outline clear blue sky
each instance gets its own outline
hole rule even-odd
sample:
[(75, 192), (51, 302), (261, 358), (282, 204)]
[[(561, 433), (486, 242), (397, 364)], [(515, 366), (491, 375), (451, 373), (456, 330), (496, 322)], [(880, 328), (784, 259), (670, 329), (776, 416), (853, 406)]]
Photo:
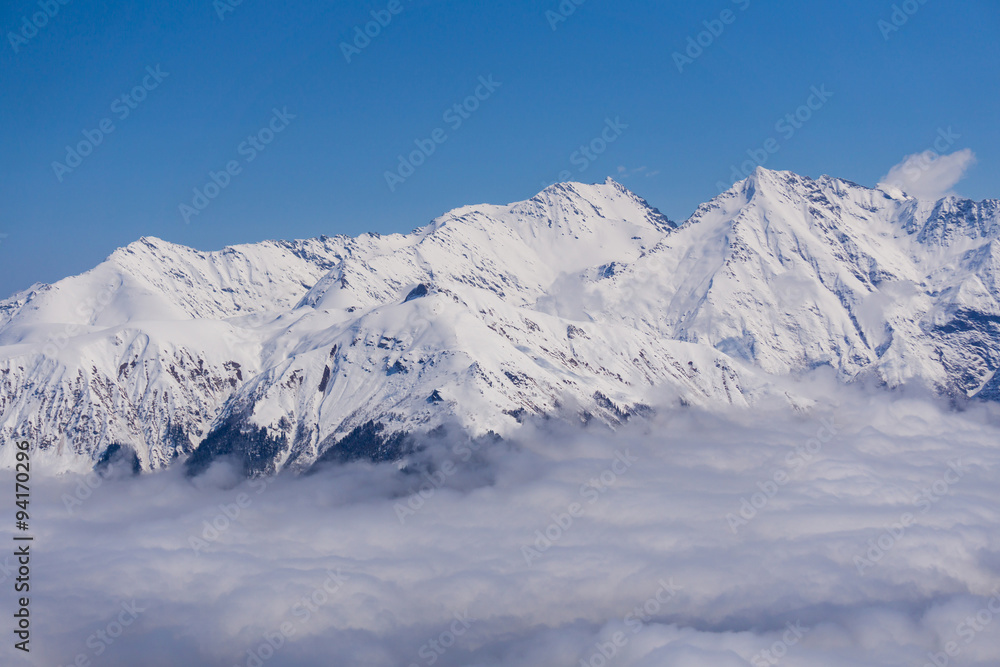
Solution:
[[(0, 11), (3, 100), (0, 136), (0, 294), (87, 270), (120, 246), (147, 234), (206, 250), (269, 238), (407, 231), (456, 206), (481, 202), (502, 203), (528, 198), (568, 170), (571, 180), (596, 182), (627, 168), (620, 180), (676, 220), (685, 219), (697, 204), (717, 194), (719, 181), (732, 182), (731, 170), (772, 137), (780, 146), (765, 165), (818, 177), (825, 172), (871, 186), (905, 156), (931, 147), (941, 127), (961, 135), (952, 149), (972, 148), (979, 160), (956, 190), (975, 199), (999, 196), (1000, 9), (995, 0), (907, 0), (914, 12), (898, 30), (887, 32), (893, 1), (843, 0), (838, 2), (585, 0), (558, 22), (559, 0), (452, 1), (418, 0), (336, 2), (243, 0), (220, 17), (220, 0), (142, 2), (42, 1), (53, 15), (35, 32), (24, 24), (41, 10), (38, 0), (7, 0)], [(179, 208), (232, 160), (240, 172), (186, 225)], [(384, 174), (440, 127), (434, 153), (391, 192)], [(825, 86), (833, 95), (790, 137), (775, 124), (808, 100), (811, 88)], [(389, 23), (348, 63), (342, 48), (371, 19), (373, 10)], [(67, 162), (66, 146), (85, 141), (84, 130), (102, 141), (69, 172), (52, 166)], [(707, 26), (722, 34), (702, 36), (704, 51), (679, 71), (674, 56)], [(573, 152), (603, 135), (614, 140), (592, 161)], [(243, 141), (272, 124), (282, 130), (260, 151)], [(444, 113), (478, 91), (483, 99), (472, 113)], [(491, 91), (477, 81), (492, 76), (501, 85)], [(296, 117), (272, 121), (275, 107)], [(115, 129), (105, 136), (99, 129), (106, 119)], [(158, 65), (165, 78), (148, 75)]]

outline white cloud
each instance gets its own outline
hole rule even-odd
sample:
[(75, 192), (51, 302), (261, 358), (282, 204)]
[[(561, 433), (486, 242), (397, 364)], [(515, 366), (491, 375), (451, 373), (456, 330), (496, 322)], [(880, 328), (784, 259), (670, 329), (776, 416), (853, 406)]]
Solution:
[(642, 166), (630, 169), (620, 164), (617, 169), (618, 172), (617, 177), (621, 179), (629, 178), (629, 177), (645, 173), (646, 177), (651, 177), (660, 173), (659, 170), (649, 171), (647, 166)]
[[(69, 475), (32, 478), (32, 519), (37, 535), (32, 574), (33, 645), (29, 663), (5, 641), (0, 647), (1, 664), (69, 664), (82, 652), (96, 665), (398, 666), (425, 665), (496, 667), (568, 665), (719, 667), (771, 664), (760, 652), (779, 657), (782, 667), (898, 667), (924, 664), (955, 641), (961, 667), (987, 667), (1000, 663), (1000, 613), (978, 630), (962, 623), (987, 607), (1000, 578), (1000, 488), (995, 481), (1000, 460), (998, 415), (982, 404), (957, 413), (929, 398), (841, 388), (821, 376), (811, 393), (823, 402), (809, 414), (775, 406), (715, 413), (675, 408), (616, 430), (529, 423), (516, 441), (472, 452), (446, 441), (429, 448), (426, 456), (449, 475), (402, 474), (393, 465), (342, 465), (305, 477), (238, 483), (221, 466), (192, 482), (176, 469), (139, 478), (109, 478), (68, 515), (62, 495), (74, 493), (80, 479)], [(131, 600), (145, 610), (109, 644), (95, 637), (114, 623)], [(733, 533), (726, 515), (738, 515), (744, 500), (758, 505), (755, 516)], [(189, 538), (205, 535), (205, 521), (222, 528), (197, 555)], [(539, 532), (553, 542), (528, 564), (523, 547), (540, 548)], [(397, 506), (408, 501), (417, 508), (400, 523)], [(1, 586), (5, 609), (12, 609), (10, 580)], [(907, 512), (917, 518), (900, 533), (894, 527)], [(11, 473), (0, 474), (0, 488), (14, 488)], [(856, 557), (878, 559), (859, 573)], [(294, 631), (284, 639), (273, 634), (285, 623)], [(673, 596), (662, 593), (663, 582), (680, 587)], [(956, 459), (963, 474), (945, 477)], [(880, 540), (889, 548), (868, 554)], [(411, 496), (424, 483), (425, 497)]]
[(891, 168), (879, 185), (895, 187), (918, 199), (937, 200), (952, 193), (952, 188), (964, 177), (966, 172), (977, 160), (971, 149), (963, 149), (947, 155), (940, 155), (932, 150), (907, 156), (902, 162)]

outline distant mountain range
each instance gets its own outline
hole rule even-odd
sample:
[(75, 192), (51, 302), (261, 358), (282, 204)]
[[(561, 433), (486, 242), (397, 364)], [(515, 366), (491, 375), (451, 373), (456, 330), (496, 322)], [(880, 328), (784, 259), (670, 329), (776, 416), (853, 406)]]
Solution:
[[(760, 168), (677, 225), (619, 183), (553, 185), (530, 200), (505, 206), (483, 205), (459, 208), (410, 233), (264, 242), (205, 253), (149, 237), (130, 244), (82, 275), (31, 288), (0, 302), (0, 429), (4, 443), (25, 436), (38, 446), (35, 459), (55, 469), (81, 469), (117, 451), (132, 451), (142, 470), (160, 469), (182, 458), (196, 470), (222, 454), (236, 456), (248, 474), (308, 469), (321, 459), (393, 458), (402, 436), (456, 424), (472, 436), (509, 435), (531, 415), (619, 423), (657, 403), (750, 405), (767, 395), (782, 395), (774, 379), (829, 365), (845, 383), (862, 379), (892, 387), (918, 381), (954, 397), (1000, 399), (1000, 306), (998, 299), (1000, 200), (918, 200), (894, 190), (872, 189), (827, 176), (816, 179)], [(14, 452), (0, 447), (0, 463), (11, 466)]]

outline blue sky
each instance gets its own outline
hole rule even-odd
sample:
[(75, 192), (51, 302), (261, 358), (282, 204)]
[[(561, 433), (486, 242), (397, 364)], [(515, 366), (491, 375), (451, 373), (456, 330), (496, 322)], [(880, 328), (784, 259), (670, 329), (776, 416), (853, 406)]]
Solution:
[(733, 167), (750, 160), (812, 176), (828, 173), (872, 186), (907, 156), (938, 146), (948, 152), (970, 149), (939, 169), (943, 185), (975, 200), (999, 196), (1000, 132), (997, 122), (1000, 12), (994, 0), (885, 2), (870, 0), (812, 3), (751, 0), (672, 1), (514, 0), (494, 3), (423, 0), (282, 3), (247, 0), (233, 6), (207, 0), (149, 3), (76, 0), (9, 0), (0, 11), (4, 103), (0, 112), (0, 294), (87, 270), (117, 248), (146, 234), (206, 250), (270, 238), (408, 231), (458, 205), (521, 201), (555, 180), (601, 181), (612, 175), (679, 221), (733, 180)]

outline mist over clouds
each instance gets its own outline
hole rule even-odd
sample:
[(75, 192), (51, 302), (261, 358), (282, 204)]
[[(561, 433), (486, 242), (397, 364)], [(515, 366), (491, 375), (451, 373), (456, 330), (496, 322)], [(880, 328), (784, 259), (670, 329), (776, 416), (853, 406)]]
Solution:
[(223, 463), (191, 481), (176, 468), (134, 479), (117, 469), (77, 505), (80, 476), (34, 477), (33, 519), (37, 537), (32, 573), (33, 642), (30, 663), (4, 643), (2, 661), (10, 665), (69, 665), (82, 653), (93, 665), (490, 666), (595, 665), (705, 667), (779, 664), (791, 667), (922, 666), (954, 642), (950, 665), (987, 667), (1000, 659), (1000, 597), (1000, 491), (996, 484), (1000, 417), (993, 406), (977, 404), (958, 410), (924, 395), (840, 388), (821, 378), (799, 388), (817, 401), (808, 411), (778, 405), (721, 412), (670, 408), (614, 431), (553, 421), (527, 424), (515, 439), (478, 447), (456, 436), (431, 443), (404, 472), (398, 464), (330, 466), (310, 476), (242, 481)]

